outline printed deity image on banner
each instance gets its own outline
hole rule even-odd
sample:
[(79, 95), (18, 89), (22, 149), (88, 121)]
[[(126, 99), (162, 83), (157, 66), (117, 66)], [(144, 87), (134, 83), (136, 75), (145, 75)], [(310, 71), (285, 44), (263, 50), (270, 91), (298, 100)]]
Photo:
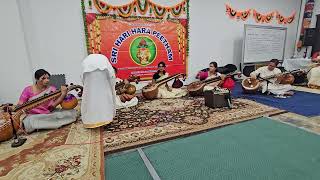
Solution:
[(130, 47), (130, 55), (132, 60), (139, 65), (144, 66), (151, 64), (155, 59), (157, 54), (157, 48), (153, 40), (146, 36), (139, 36), (132, 41)]

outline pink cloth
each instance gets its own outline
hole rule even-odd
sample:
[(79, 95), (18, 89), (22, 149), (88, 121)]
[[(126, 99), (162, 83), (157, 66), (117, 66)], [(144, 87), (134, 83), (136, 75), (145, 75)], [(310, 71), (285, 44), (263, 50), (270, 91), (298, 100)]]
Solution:
[(201, 71), (197, 74), (196, 78), (201, 80), (205, 80), (208, 76), (208, 71), (204, 72), (205, 71)]
[(318, 52), (313, 53), (312, 58), (312, 59), (316, 59), (319, 55), (320, 57), (320, 51)]
[(224, 81), (222, 85), (223, 88), (228, 88), (226, 89), (232, 90), (235, 86), (235, 82), (232, 78), (228, 77), (224, 80)]
[[(32, 86), (27, 86), (23, 91), (19, 99), (20, 104), (21, 103), (24, 103), (28, 101), (33, 97), (39, 95), (45, 91), (49, 91), (51, 92), (56, 91), (56, 88), (52, 86), (51, 86), (47, 89), (42, 92), (34, 94)], [(55, 102), (52, 100), (50, 101), (38, 106), (35, 108), (27, 112), (30, 114), (49, 114), (51, 112), (50, 109), (51, 107), (52, 109), (52, 104)]]

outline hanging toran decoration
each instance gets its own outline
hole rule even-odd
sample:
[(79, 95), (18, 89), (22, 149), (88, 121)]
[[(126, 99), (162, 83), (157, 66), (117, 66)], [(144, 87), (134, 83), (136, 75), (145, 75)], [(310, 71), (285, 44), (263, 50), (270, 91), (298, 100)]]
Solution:
[(182, 13), (186, 14), (185, 13), (185, 8), (186, 10), (185, 4), (186, 6), (186, 1), (181, 2), (183, 3), (178, 4), (174, 7), (169, 8), (168, 11), (171, 11), (171, 14), (175, 17), (179, 17), (181, 14)]
[(264, 15), (260, 13), (255, 10), (253, 10), (253, 16), (256, 22), (259, 23), (270, 23), (271, 21), (274, 17), (274, 14), (276, 13), (272, 12), (268, 13), (269, 14)]
[(290, 24), (294, 21), (296, 13), (294, 12), (291, 16), (287, 17), (285, 17), (278, 12), (276, 12), (276, 17), (279, 25), (280, 24)]
[(236, 18), (237, 20), (242, 19), (240, 20), (246, 21), (251, 14), (251, 9), (250, 9), (243, 11), (238, 11), (232, 8), (230, 5), (226, 4), (226, 14), (232, 19)]
[(112, 8), (115, 9), (116, 9), (119, 15), (119, 16), (124, 17), (129, 17), (131, 14), (133, 9), (134, 9), (133, 5), (135, 5), (131, 3), (130, 4), (114, 7)]
[(147, 0), (140, 0), (136, 1), (138, 11), (139, 11), (141, 15), (145, 15), (148, 9), (148, 6), (149, 4)]
[[(132, 16), (132, 14), (136, 15), (137, 10), (141, 15), (145, 15), (149, 8), (150, 16), (152, 16), (153, 15), (158, 18), (164, 18), (167, 13), (169, 14), (171, 13), (174, 17), (178, 17), (183, 13), (185, 13), (186, 9), (187, 0), (184, 0), (180, 3), (173, 6), (169, 7), (162, 6), (152, 2), (151, 0), (134, 0), (131, 2), (127, 4), (119, 6), (115, 6), (107, 3), (102, 0), (93, 0), (93, 2), (93, 3), (98, 11), (103, 14), (107, 14), (111, 12), (112, 11), (122, 17), (127, 17)], [(91, 7), (92, 1), (91, 3), (92, 0), (88, 0), (88, 6)]]
[[(100, 0), (93, 0), (94, 3), (92, 4), (94, 4), (96, 8), (100, 13), (107, 14), (112, 10), (113, 10), (113, 7), (110, 5)], [(90, 5), (90, 0), (89, 2), (89, 7)]]
[(151, 7), (152, 7), (154, 14), (157, 18), (161, 18), (162, 19), (165, 15), (167, 11), (167, 9), (165, 7), (157, 5), (153, 3), (149, 2)]

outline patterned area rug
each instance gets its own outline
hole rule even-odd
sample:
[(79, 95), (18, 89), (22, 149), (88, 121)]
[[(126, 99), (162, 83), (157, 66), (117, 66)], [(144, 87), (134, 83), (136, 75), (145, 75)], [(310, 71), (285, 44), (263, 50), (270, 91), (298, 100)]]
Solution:
[(50, 131), (40, 131), (29, 135), (25, 144), (17, 148), (11, 148), (11, 141), (1, 142), (0, 145), (0, 179), (22, 179), (26, 180), (45, 179), (104, 179), (103, 157), (102, 140), (102, 133), (100, 129), (92, 130), (86, 130), (78, 120), (77, 122), (59, 129)]
[(104, 143), (105, 151), (110, 153), (140, 146), (166, 140), (207, 130), (226, 125), (248, 120), (256, 118), (265, 115), (270, 115), (280, 113), (284, 111), (254, 102), (249, 100), (241, 99), (237, 99), (233, 100), (233, 109), (223, 108), (212, 109), (204, 106), (204, 98), (198, 98), (186, 97), (179, 99), (161, 99), (150, 101), (143, 101), (134, 107), (118, 110), (113, 122), (104, 128)]

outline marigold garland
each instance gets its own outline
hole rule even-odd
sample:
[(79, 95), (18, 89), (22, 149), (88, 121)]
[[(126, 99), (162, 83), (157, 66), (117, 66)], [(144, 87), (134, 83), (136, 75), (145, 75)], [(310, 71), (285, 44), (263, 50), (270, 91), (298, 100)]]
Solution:
[(276, 17), (278, 21), (278, 24), (290, 24), (294, 21), (296, 13), (295, 11), (291, 16), (287, 17), (285, 17), (278, 12), (276, 12)]
[(98, 0), (93, 0), (94, 3), (93, 3), (97, 10), (101, 13), (107, 14), (108, 13), (113, 9), (112, 6), (109, 5), (102, 1)]
[(272, 12), (268, 13), (269, 14), (264, 15), (260, 13), (255, 10), (253, 10), (253, 16), (256, 22), (259, 23), (270, 23), (271, 21), (274, 17), (274, 14), (276, 13)]
[(152, 7), (154, 14), (157, 18), (163, 18), (165, 14), (167, 11), (168, 10), (164, 7), (155, 5), (156, 4), (150, 3), (151, 8)]
[(237, 18), (238, 20), (240, 19), (244, 21), (246, 21), (251, 14), (251, 9), (250, 9), (243, 11), (238, 11), (234, 9), (229, 5), (226, 4), (226, 14), (232, 19)]
[(180, 4), (179, 4), (175, 7), (170, 8), (171, 14), (175, 17), (179, 17), (182, 11), (183, 13), (185, 4), (184, 2)]
[(125, 17), (129, 17), (131, 14), (133, 9), (134, 9), (132, 4), (128, 4), (130, 5), (124, 6), (117, 8), (119, 16)]
[(235, 18), (239, 20), (240, 19), (244, 21), (248, 19), (249, 15), (250, 17), (252, 12), (253, 17), (257, 23), (269, 23), (274, 19), (275, 15), (278, 21), (278, 24), (290, 24), (294, 21), (296, 13), (294, 12), (291, 16), (287, 17), (282, 16), (278, 11), (273, 11), (267, 14), (263, 14), (254, 9), (253, 9), (251, 13), (251, 9), (246, 10), (244, 11), (236, 10), (230, 6), (231, 5), (226, 4), (226, 13), (231, 19), (235, 19)]
[(138, 0), (136, 1), (138, 12), (139, 10), (140, 14), (145, 15), (148, 9), (149, 4), (147, 0)]
[[(183, 0), (183, 1), (173, 6), (162, 6), (152, 2), (151, 0), (134, 0), (124, 5), (115, 6), (105, 2), (101, 0), (93, 0), (93, 4), (94, 4), (99, 13), (106, 14), (110, 13), (111, 10), (115, 11), (113, 12), (118, 12), (119, 16), (126, 17), (132, 16), (132, 12), (136, 13), (137, 12), (133, 9), (137, 9), (141, 15), (145, 15), (147, 12), (149, 8), (150, 10), (150, 15), (154, 14), (157, 18), (163, 18), (166, 14), (167, 12), (172, 14), (174, 17), (178, 17), (183, 13), (185, 13), (185, 7), (187, 3), (187, 0)], [(91, 1), (87, 2), (91, 4)]]

